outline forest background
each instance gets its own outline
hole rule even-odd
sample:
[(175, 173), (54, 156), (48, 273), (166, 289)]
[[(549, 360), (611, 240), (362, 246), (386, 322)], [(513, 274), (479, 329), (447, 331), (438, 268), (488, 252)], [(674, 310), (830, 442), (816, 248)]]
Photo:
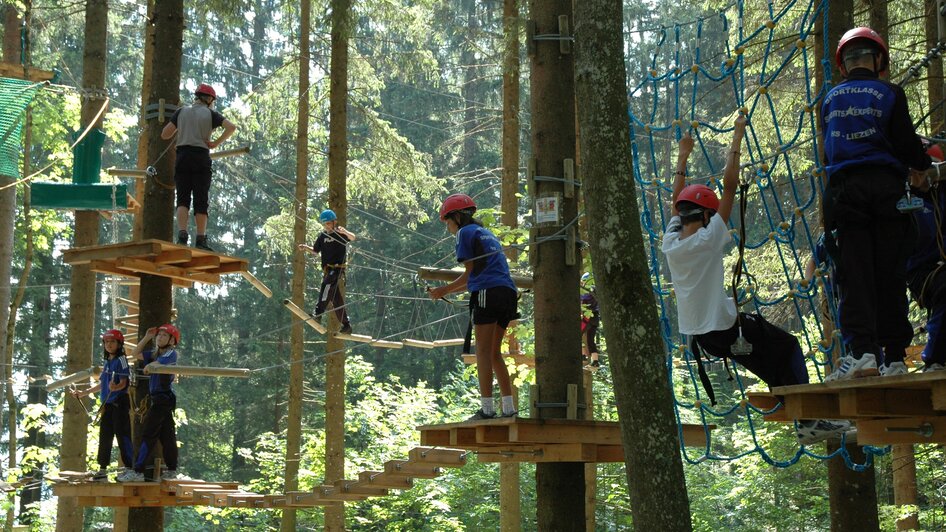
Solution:
[[(527, 232), (497, 225), (501, 170), (502, 2), (463, 0), (370, 0), (355, 3), (349, 83), (348, 228), (359, 234), (348, 269), (348, 296), (355, 332), (380, 337), (408, 335), (428, 340), (459, 337), (465, 330), (462, 308), (429, 300), (415, 272), (419, 266), (453, 266), (453, 241), (435, 215), (442, 197), (459, 190), (478, 198), (483, 220), (509, 244), (524, 244)], [(228, 147), (251, 145), (250, 155), (217, 161), (211, 200), (211, 239), (221, 251), (249, 259), (252, 271), (276, 293), (267, 300), (239, 277), (228, 277), (218, 286), (176, 289), (174, 302), (182, 335), (182, 360), (195, 365), (253, 368), (250, 381), (188, 377), (177, 384), (181, 470), (193, 478), (237, 480), (263, 493), (282, 489), (290, 316), (279, 303), (289, 292), (295, 155), (297, 28), (297, 4), (278, 0), (247, 1), (187, 3), (181, 95), (184, 102), (199, 82), (213, 83), (221, 97), (216, 107), (241, 128)], [(9, 482), (55, 470), (59, 444), (59, 419), (65, 394), (45, 394), (45, 377), (61, 374), (65, 355), (70, 270), (60, 259), (70, 245), (72, 214), (34, 209), (29, 218), (17, 216), (13, 278), (18, 289), (31, 233), (32, 263), (15, 327), (13, 382), (16, 420), (24, 431), (15, 443), (19, 466), (5, 472)], [(415, 426), (466, 418), (475, 402), (475, 373), (459, 359), (460, 348), (387, 350), (352, 346), (347, 358), (346, 467), (353, 474), (399, 457), (416, 442)], [(708, 461), (685, 469), (694, 527), (700, 530), (810, 530), (829, 528), (826, 467), (810, 457), (787, 469), (773, 468), (754, 454), (732, 461)], [(70, 136), (78, 129), (81, 77), (84, 2), (42, 0), (31, 3), (31, 60), (37, 67), (61, 70), (61, 84), (42, 91), (32, 106), (30, 166), (36, 168), (54, 162), (44, 179), (67, 179), (71, 169)], [(498, 530), (498, 468), (474, 463), (397, 495), (345, 505), (349, 527), (366, 530)], [(103, 166), (135, 167), (145, 11), (142, 1), (109, 2), (107, 141)], [(315, 1), (310, 100), (310, 208), (315, 212), (327, 206), (329, 26), (327, 1)], [(648, 29), (712, 17), (729, 4), (709, 1), (699, 8), (679, 3), (627, 0), (624, 8), (629, 80), (642, 78), (657, 38)], [(324, 338), (307, 335), (301, 489), (319, 484), (324, 472)], [(168, 509), (168, 530), (278, 528), (279, 511), (200, 508)], [(929, 530), (946, 527), (946, 479), (941, 448), (917, 447), (921, 520)], [(894, 64), (909, 64), (924, 50), (927, 4), (919, 0), (888, 2)], [(632, 521), (623, 464), (599, 465), (597, 519), (599, 530), (626, 530)], [(22, 492), (14, 513), (37, 530), (52, 529), (56, 505), (46, 486), (38, 481)], [(875, 460), (883, 529), (892, 529), (894, 517), (890, 458)], [(617, 420), (608, 368), (594, 375), (597, 418)], [(110, 283), (99, 277), (95, 330), (109, 329), (113, 315)], [(535, 513), (534, 466), (521, 467), (524, 530)], [(530, 153), (528, 67), (521, 74), (521, 154)], [(102, 223), (101, 243), (128, 241), (132, 220), (122, 215)], [(757, 431), (771, 449), (791, 449), (797, 446), (790, 429), (768, 425)], [(521, 303), (525, 318), (516, 333), (526, 353), (531, 353), (530, 298)], [(86, 528), (106, 529), (111, 521), (109, 509), (87, 509)], [(735, 423), (717, 429), (735, 450), (749, 436)], [(907, 87), (914, 112), (930, 108), (921, 82)], [(321, 528), (322, 512), (298, 512), (300, 529)], [(311, 302), (318, 288), (319, 271), (311, 266), (307, 283)], [(519, 217), (527, 223), (530, 206), (523, 191)], [(519, 367), (518, 384), (531, 382), (531, 370)], [(712, 378), (726, 389), (725, 370), (717, 370)], [(858, 21), (866, 18), (868, 6), (856, 3)], [(529, 271), (525, 253), (516, 268)], [(760, 256), (754, 268), (768, 268)], [(97, 434), (90, 428), (90, 450)]]

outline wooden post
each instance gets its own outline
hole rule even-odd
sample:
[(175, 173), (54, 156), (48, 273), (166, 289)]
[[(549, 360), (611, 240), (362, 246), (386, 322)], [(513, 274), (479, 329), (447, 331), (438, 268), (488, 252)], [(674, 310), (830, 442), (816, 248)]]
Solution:
[[(520, 469), (519, 463), (511, 462), (500, 464), (500, 532), (517, 532), (521, 530), (521, 501), (519, 473)], [(520, 354), (519, 343), (513, 334), (507, 334), (507, 341), (509, 354)], [(514, 385), (512, 389), (514, 404), (519, 408), (518, 388)], [(511, 371), (510, 380), (515, 378)]]
[[(894, 492), (894, 501), (896, 506), (917, 506), (917, 490), (916, 465), (913, 445), (892, 445), (891, 463), (893, 472)], [(919, 530), (919, 517), (917, 511), (913, 510), (908, 514), (897, 519), (896, 526), (897, 531), (914, 530)]]
[[(595, 517), (597, 485), (597, 463), (587, 463), (585, 466), (585, 504), (586, 532), (594, 532), (596, 523)], [(593, 386), (595, 373), (592, 371), (584, 371), (583, 382), (584, 402), (587, 406), (584, 412), (584, 419), (589, 420), (594, 420), (594, 401)]]

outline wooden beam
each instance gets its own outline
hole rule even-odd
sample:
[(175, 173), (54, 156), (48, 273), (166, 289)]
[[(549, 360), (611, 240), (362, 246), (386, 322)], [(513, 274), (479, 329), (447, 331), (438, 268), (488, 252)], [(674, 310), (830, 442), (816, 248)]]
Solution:
[(834, 419), (840, 417), (838, 395), (831, 393), (823, 393), (819, 394), (811, 393), (810, 394), (788, 395), (785, 396), (783, 402), (787, 416), (792, 419)]
[(51, 382), (46, 385), (47, 393), (67, 386), (87, 380), (100, 374), (103, 368), (95, 366), (65, 376), (55, 381)]
[(342, 333), (335, 333), (334, 336), (340, 339), (345, 340), (368, 344), (375, 347), (397, 349), (403, 348), (404, 344), (401, 342), (378, 339), (376, 339), (366, 335), (362, 335)]
[(391, 475), (401, 475), (416, 478), (425, 478), (423, 479), (435, 478), (441, 475), (442, 471), (440, 467), (417, 463), (406, 460), (391, 460), (384, 464), (385, 473)]
[[(465, 272), (463, 269), (447, 269), (427, 267), (422, 267), (418, 269), (418, 275), (421, 279), (450, 282), (456, 279)], [(531, 289), (535, 286), (532, 277), (517, 275), (511, 275), (512, 278), (518, 289)]]
[(165, 250), (160, 253), (150, 261), (156, 264), (176, 264), (189, 262), (192, 258), (192, 252), (188, 249), (172, 249), (168, 250)]
[(114, 167), (110, 167), (106, 169), (106, 173), (110, 176), (117, 177), (133, 177), (139, 179), (144, 179), (148, 177), (147, 170), (129, 169), (122, 169)]
[(444, 467), (460, 467), (465, 465), (467, 452), (463, 450), (426, 447), (415, 447), (409, 451), (409, 460), (413, 462)]
[(284, 299), (283, 302), (284, 306), (297, 317), (312, 328), (321, 334), (325, 334), (327, 331), (326, 327), (316, 320), (315, 317), (305, 311), (289, 299)]
[(929, 417), (870, 419), (857, 420), (857, 439), (859, 445), (932, 444), (946, 444), (946, 417), (938, 416)]
[(253, 286), (267, 298), (271, 298), (273, 294), (272, 290), (270, 289), (256, 277), (248, 271), (241, 271), (240, 273), (246, 281), (250, 282), (252, 286)]
[(839, 394), (839, 404), (841, 417), (846, 419), (866, 417), (910, 417), (935, 415), (932, 405), (930, 390), (916, 389), (853, 389), (841, 390)]
[(87, 264), (95, 260), (115, 259), (120, 256), (156, 256), (162, 252), (161, 242), (154, 240), (142, 241), (112, 245), (77, 248), (66, 250), (63, 254), (63, 261), (71, 265)]
[(371, 496), (385, 496), (389, 494), (389, 492), (386, 488), (366, 486), (360, 484), (360, 482), (349, 480), (340, 480), (333, 483), (338, 493)]
[(226, 150), (216, 151), (211, 153), (210, 156), (211, 159), (216, 159), (237, 156), (247, 154), (250, 152), (250, 146), (246, 145), (238, 148)]
[(413, 339), (406, 338), (402, 340), (402, 341), (405, 346), (423, 348), (427, 349), (431, 349), (435, 347), (434, 342), (430, 341), (425, 341)]
[(403, 490), (409, 489), (413, 487), (413, 481), (411, 477), (400, 475), (390, 474), (383, 471), (364, 471), (359, 474), (359, 484), (367, 485), (378, 488), (398, 489)]
[(0, 77), (12, 78), (26, 81), (37, 82), (52, 81), (56, 76), (55, 72), (29, 67), (25, 67), (18, 64), (7, 62), (0, 62)]
[(208, 284), (220, 284), (219, 275), (212, 273), (199, 273), (189, 272), (185, 269), (179, 267), (158, 265), (149, 261), (145, 260), (128, 257), (120, 257), (115, 262), (115, 266), (121, 269), (141, 273), (160, 276), (175, 279), (192, 282), (200, 282)]
[[(91, 270), (100, 273), (133, 278), (137, 281), (133, 282), (136, 286), (140, 281), (141, 273), (120, 268), (115, 266), (113, 262), (102, 260), (92, 260), (89, 264)], [(194, 281), (185, 280), (176, 278), (171, 278), (172, 284), (188, 288), (194, 286)]]
[(453, 339), (438, 340), (434, 341), (434, 347), (438, 348), (445, 347), (460, 346), (464, 345), (465, 341), (463, 338), (457, 338)]
[(249, 378), (250, 374), (250, 370), (246, 368), (201, 367), (172, 365), (154, 365), (148, 371), (148, 373), (157, 374), (167, 374), (197, 376), (226, 377)]

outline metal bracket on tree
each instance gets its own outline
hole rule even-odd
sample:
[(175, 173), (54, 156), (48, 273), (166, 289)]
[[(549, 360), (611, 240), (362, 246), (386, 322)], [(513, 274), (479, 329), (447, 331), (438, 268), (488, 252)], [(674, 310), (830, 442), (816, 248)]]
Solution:
[(555, 34), (536, 34), (536, 22), (532, 20), (527, 21), (526, 26), (527, 36), (526, 40), (527, 44), (527, 52), (529, 57), (533, 57), (536, 52), (536, 41), (558, 41), (561, 54), (570, 54), (572, 43), (575, 37), (570, 34), (570, 27), (567, 15), (559, 15), (558, 19), (559, 33)]

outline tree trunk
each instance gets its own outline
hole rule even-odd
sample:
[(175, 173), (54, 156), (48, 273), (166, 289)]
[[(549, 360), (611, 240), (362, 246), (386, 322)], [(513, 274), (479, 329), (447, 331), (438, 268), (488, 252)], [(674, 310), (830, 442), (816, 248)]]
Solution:
[[(162, 0), (154, 4), (153, 19), (154, 30), (145, 46), (152, 46), (152, 56), (162, 60), (153, 62), (151, 82), (148, 99), (149, 103), (156, 103), (162, 98), (168, 103), (178, 105), (183, 44), (184, 13), (183, 0)], [(147, 134), (148, 142), (147, 161), (156, 169), (156, 175), (146, 180), (144, 199), (142, 209), (142, 238), (170, 241), (173, 233), (174, 191), (174, 149), (168, 149), (168, 142), (160, 139), (160, 133), (165, 124), (155, 119), (148, 121)], [(139, 332), (169, 322), (171, 318), (172, 298), (172, 284), (169, 278), (145, 275), (140, 280), (139, 311)], [(129, 530), (133, 532), (163, 530), (164, 508), (144, 507), (134, 507), (129, 510), (128, 519)], [(133, 395), (136, 403), (147, 393), (147, 380), (137, 386)], [(135, 422), (133, 429), (137, 440), (140, 436), (141, 426)], [(160, 456), (160, 446), (156, 446), (153, 456)], [(187, 341), (186, 331), (181, 340)]]
[[(347, 223), (347, 165), (348, 155), (347, 122), (349, 40), (351, 35), (351, 0), (332, 0), (331, 59), (330, 71), (329, 178), (329, 207), (336, 212), (338, 223), (344, 227)], [(345, 435), (345, 361), (346, 353), (344, 341), (329, 336), (326, 346), (326, 395), (325, 399), (326, 417), (326, 438), (325, 477), (328, 484), (343, 479), (345, 471), (344, 441)], [(333, 532), (345, 530), (345, 512), (344, 505), (325, 507), (325, 530)], [(328, 312), (331, 331), (339, 326), (335, 312)], [(340, 280), (338, 290), (345, 295), (345, 282)]]
[(461, 92), (464, 102), (462, 147), (460, 156), (464, 170), (472, 168), (477, 152), (476, 138), (477, 134), (477, 115), (475, 87), (478, 76), (477, 60), (474, 53), (476, 45), (478, 22), (476, 12), (478, 1), (474, 0), (465, 0), (461, 3), (461, 7), (466, 13), (467, 24), (465, 38), (462, 44), (463, 48), (460, 60), (464, 73), (464, 80)]
[[(306, 242), (308, 179), (308, 157), (310, 30), (311, 6), (310, 0), (302, 0), (300, 7), (300, 42), (297, 131), (296, 140), (296, 182), (294, 207), (293, 246), (291, 294), (294, 304), (304, 308), (306, 258), (299, 245)], [(301, 442), (301, 419), (302, 415), (304, 338), (303, 322), (295, 320), (291, 328), (290, 345), (290, 369), (287, 416), (285, 487), (287, 492), (297, 489)], [(294, 532), (296, 528), (296, 512), (292, 509), (285, 509), (282, 516), (281, 527), (282, 532)]]
[[(151, 87), (153, 65), (154, 47), (148, 44), (154, 42), (154, 33), (155, 25), (146, 21), (144, 28), (144, 50), (141, 95), (142, 101), (139, 122), (139, 134), (137, 150), (137, 167), (142, 170), (148, 166), (148, 150), (150, 129), (145, 118), (145, 108), (149, 102)], [(132, 240), (141, 240), (143, 232), (143, 217), (140, 210), (134, 215)], [(137, 180), (135, 186), (135, 199), (141, 206), (144, 201), (145, 186), (143, 181)], [(147, 0), (147, 21), (153, 20), (155, 0)]]
[[(104, 95), (106, 68), (108, 8), (106, 0), (90, 0), (86, 2), (85, 31), (85, 45), (83, 57), (83, 90), (92, 91), (82, 104), (80, 130), (87, 128), (105, 103)], [(73, 266), (69, 301), (68, 352), (66, 374), (87, 368), (92, 365), (93, 336), (96, 296), (96, 275), (88, 265)], [(65, 401), (60, 458), (60, 469), (84, 471), (87, 446), (86, 434), (88, 420), (84, 407), (76, 400), (68, 397)], [(98, 245), (99, 231), (99, 214), (94, 211), (75, 211), (75, 247)], [(69, 531), (82, 529), (83, 509), (76, 506), (74, 498), (60, 498), (57, 515), (57, 530)], [(93, 127), (101, 127), (102, 117)]]
[[(534, 265), (537, 395), (533, 400), (540, 404), (566, 404), (568, 385), (576, 385), (580, 391), (582, 379), (580, 336), (575, 319), (580, 315), (578, 287), (580, 260), (567, 265), (565, 256), (578, 254), (575, 248), (568, 249), (566, 241), (555, 237), (570, 230), (574, 234), (577, 215), (577, 197), (565, 199), (564, 183), (544, 180), (536, 182), (534, 193), (536, 204), (553, 205), (551, 221), (534, 230), (536, 239), (529, 248)], [(532, 144), (536, 175), (563, 178), (566, 160), (575, 160), (574, 72), (572, 55), (560, 53), (560, 43), (556, 41), (538, 41), (532, 61), (531, 81)], [(585, 526), (584, 505), (584, 465), (580, 463), (539, 463), (536, 467), (537, 525), (538, 530), (583, 530)], [(530, 9), (537, 34), (559, 34), (559, 16), (565, 16), (572, 26), (572, 0), (530, 0)], [(539, 418), (566, 418), (566, 408), (539, 406)]]
[[(892, 445), (891, 463), (894, 488), (894, 501), (896, 507), (911, 506), (916, 506), (918, 502), (917, 491), (917, 480), (916, 461), (914, 453), (914, 446), (909, 444)], [(919, 516), (915, 508), (906, 513), (902, 508), (898, 512), (896, 527), (898, 531), (913, 530), (919, 530)]]
[[(511, 228), (518, 227), (519, 157), (520, 144), (519, 121), (520, 60), (518, 0), (504, 0), (503, 23), (503, 104), (502, 159), (503, 166), (501, 196), (502, 223)], [(520, 467), (518, 463), (501, 463), (500, 468), (500, 529), (504, 532), (515, 532), (521, 529), (521, 502), (519, 477)], [(510, 354), (519, 351), (515, 336), (508, 335), (508, 345)], [(507, 259), (513, 264), (517, 260), (518, 250), (510, 247), (506, 252)]]
[[(5, 325), (0, 327), (0, 361), (6, 361), (8, 357), (12, 359), (12, 353), (6, 352), (7, 336), (6, 324), (9, 316), (11, 296), (10, 280), (12, 273), (12, 267), (14, 243), (14, 231), (16, 216), (16, 187), (8, 186), (16, 180), (14, 176), (0, 175), (0, 324)], [(5, 3), (0, 6), (2, 12), (4, 33), (2, 55), (5, 62), (20, 63), (20, 20), (16, 7), (11, 3)], [(0, 393), (6, 388), (7, 380), (0, 384)], [(9, 415), (14, 416), (12, 410)]]
[[(831, 532), (843, 532), (857, 530), (880, 530), (877, 503), (875, 469), (871, 467), (862, 472), (856, 472), (848, 468), (841, 457), (836, 457), (828, 461), (830, 516), (831, 516)], [(862, 448), (855, 445), (848, 445), (846, 450), (855, 463), (863, 463), (867, 460)], [(832, 453), (838, 448), (837, 444), (828, 443), (828, 452)]]
[[(928, 102), (931, 107), (943, 103), (944, 97), (944, 74), (943, 62), (939, 60), (930, 61), (927, 73)], [(925, 19), (926, 51), (934, 48), (940, 40), (939, 22), (946, 23), (943, 17), (937, 16), (937, 6), (940, 0), (926, 0), (925, 4), (926, 14)], [(929, 133), (936, 134), (946, 129), (946, 104), (944, 104), (931, 114), (928, 120)], [(946, 26), (943, 31), (946, 38)]]
[(688, 531), (692, 528), (671, 389), (669, 385), (667, 356), (661, 335), (641, 228), (636, 187), (632, 177), (621, 20), (621, 2), (617, 0), (584, 0), (576, 5), (576, 79), (581, 135), (583, 190), (592, 246), (591, 250), (603, 321), (609, 324), (606, 334), (623, 441), (632, 515), (636, 530)]

